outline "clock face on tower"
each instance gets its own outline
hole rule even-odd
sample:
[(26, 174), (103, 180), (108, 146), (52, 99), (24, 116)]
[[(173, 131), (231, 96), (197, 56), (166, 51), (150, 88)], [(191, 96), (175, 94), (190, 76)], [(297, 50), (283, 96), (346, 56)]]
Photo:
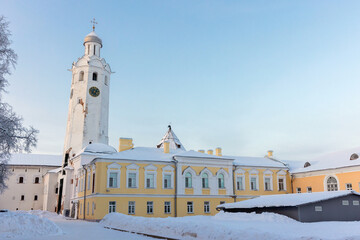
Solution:
[(92, 97), (96, 97), (100, 95), (100, 90), (96, 87), (92, 87), (89, 89), (89, 93)]

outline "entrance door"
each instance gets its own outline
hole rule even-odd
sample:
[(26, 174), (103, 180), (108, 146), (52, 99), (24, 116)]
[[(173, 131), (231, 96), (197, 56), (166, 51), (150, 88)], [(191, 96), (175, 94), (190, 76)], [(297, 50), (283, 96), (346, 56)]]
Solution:
[(62, 197), (63, 187), (63, 183), (64, 179), (60, 179), (59, 193), (58, 200), (57, 213), (59, 214), (61, 210)]

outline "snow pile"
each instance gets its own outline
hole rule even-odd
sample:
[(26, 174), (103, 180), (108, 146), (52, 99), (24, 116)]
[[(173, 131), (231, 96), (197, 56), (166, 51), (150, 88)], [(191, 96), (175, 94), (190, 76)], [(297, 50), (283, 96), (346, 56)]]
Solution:
[(65, 217), (54, 212), (45, 211), (41, 210), (31, 210), (27, 211), (16, 211), (22, 213), (27, 213), (33, 215), (35, 215), (41, 218), (54, 219), (65, 219)]
[(272, 240), (283, 239), (277, 234), (272, 232), (260, 231), (256, 225), (249, 226), (245, 228), (239, 228), (241, 225), (250, 221), (261, 221), (265, 226), (272, 222), (287, 223), (295, 221), (286, 217), (271, 213), (261, 214), (231, 213), (220, 213), (215, 216), (198, 216), (174, 218), (173, 217), (163, 218), (151, 218), (130, 216), (118, 213), (111, 213), (106, 215), (100, 223), (107, 227), (117, 228), (118, 229), (149, 234), (171, 238), (184, 239), (239, 239), (239, 235), (243, 239), (265, 239)]
[(25, 238), (42, 236), (57, 235), (62, 234), (62, 230), (55, 224), (51, 221), (46, 218), (41, 218), (38, 216), (22, 212), (4, 212), (0, 214), (0, 239), (8, 238), (21, 237), (27, 237)]

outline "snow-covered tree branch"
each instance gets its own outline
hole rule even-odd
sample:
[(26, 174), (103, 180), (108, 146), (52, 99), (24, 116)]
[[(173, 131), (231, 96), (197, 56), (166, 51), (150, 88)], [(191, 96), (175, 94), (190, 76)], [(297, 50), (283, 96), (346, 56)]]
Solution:
[(8, 28), (9, 23), (5, 20), (4, 16), (0, 16), (0, 193), (6, 188), (6, 180), (9, 174), (9, 172), (6, 166), (12, 152), (18, 152), (23, 150), (29, 152), (30, 152), (31, 148), (36, 146), (37, 140), (37, 135), (38, 131), (31, 126), (27, 128), (23, 126), (23, 122), (22, 118), (12, 111), (12, 107), (8, 104), (3, 102), (2, 94), (7, 91), (5, 88), (8, 84), (8, 80), (4, 77), (11, 74), (10, 68), (15, 66), (17, 60), (17, 56), (12, 48), (10, 48), (11, 41), (9, 38), (11, 34)]

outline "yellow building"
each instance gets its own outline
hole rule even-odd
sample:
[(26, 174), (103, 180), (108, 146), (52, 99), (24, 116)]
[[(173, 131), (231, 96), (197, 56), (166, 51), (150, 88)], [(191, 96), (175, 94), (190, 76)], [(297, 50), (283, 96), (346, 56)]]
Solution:
[(118, 212), (138, 216), (163, 217), (171, 216), (176, 217), (196, 215), (213, 215), (217, 213), (216, 208), (220, 203), (238, 201), (266, 194), (279, 194), (291, 192), (289, 172), (287, 167), (281, 162), (275, 160), (270, 156), (258, 158), (223, 156), (219, 147), (214, 155), (209, 150), (207, 155), (202, 151), (186, 151), (181, 143), (169, 125), (169, 129), (159, 144), (155, 147), (134, 147), (131, 139), (120, 138), (119, 153), (113, 148), (104, 144), (94, 143), (89, 145), (79, 154), (70, 160), (71, 169), (66, 170), (73, 176), (71, 198), (71, 215), (76, 218), (84, 219), (100, 219), (110, 212)]
[(293, 191), (298, 193), (305, 192), (319, 192), (326, 191), (351, 190), (360, 191), (360, 162), (359, 155), (360, 149), (357, 148), (325, 155), (304, 163), (300, 166), (296, 166), (294, 163), (290, 164), (291, 168)]

